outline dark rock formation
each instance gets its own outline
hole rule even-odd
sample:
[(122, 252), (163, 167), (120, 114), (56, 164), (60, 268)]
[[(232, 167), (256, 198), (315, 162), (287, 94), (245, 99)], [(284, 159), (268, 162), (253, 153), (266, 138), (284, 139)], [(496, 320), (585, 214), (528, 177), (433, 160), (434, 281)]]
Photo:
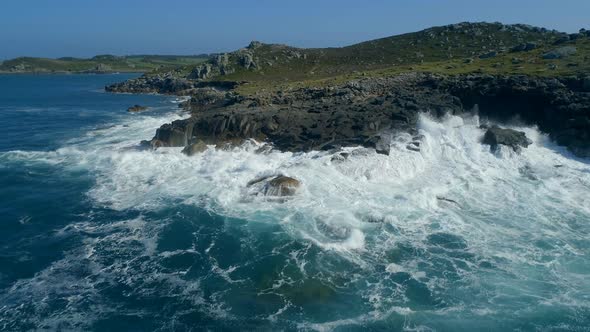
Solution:
[[(590, 82), (588, 77), (546, 78), (523, 76), (494, 76), (477, 74), (450, 76), (414, 73), (384, 78), (369, 78), (352, 81), (341, 85), (318, 88), (301, 88), (275, 92), (259, 92), (248, 97), (240, 96), (231, 90), (237, 82), (198, 82), (161, 77), (141, 78), (133, 83), (122, 83), (110, 89), (120, 91), (148, 91), (192, 94), (192, 99), (183, 106), (192, 113), (190, 118), (163, 125), (151, 141), (151, 147), (170, 146), (185, 146), (198, 141), (208, 144), (233, 144), (248, 139), (272, 142), (277, 149), (289, 151), (326, 150), (347, 146), (361, 146), (375, 148), (381, 153), (388, 154), (388, 145), (383, 139), (401, 131), (415, 133), (419, 112), (428, 112), (436, 117), (451, 113), (474, 112), (499, 123), (517, 119), (525, 124), (536, 125), (559, 144), (564, 145), (579, 156), (590, 156)], [(420, 151), (420, 139), (406, 145), (408, 150)]]
[(253, 138), (259, 140), (268, 140), (281, 150), (296, 151), (304, 151), (356, 145), (375, 148), (379, 144), (384, 146), (383, 153), (387, 153), (384, 145), (380, 143), (384, 132), (414, 131), (420, 111), (429, 112), (440, 115), (450, 112), (457, 113), (461, 112), (461, 104), (458, 98), (433, 91), (418, 85), (418, 75), (405, 75), (393, 78), (371, 79), (350, 82), (344, 85), (335, 87), (296, 90), (263, 97), (246, 99), (228, 106), (206, 111), (193, 110), (192, 118), (177, 121), (161, 127), (154, 138), (168, 146), (184, 146), (196, 139), (211, 143), (228, 140)]
[(188, 155), (186, 156), (191, 156), (204, 152), (208, 148), (206, 144), (205, 143), (201, 141), (197, 141), (186, 146), (182, 151), (182, 153)]
[(522, 132), (510, 129), (504, 129), (497, 126), (493, 126), (487, 130), (483, 138), (483, 143), (490, 145), (492, 150), (496, 150), (499, 145), (504, 145), (512, 148), (514, 151), (518, 152), (521, 150), (521, 146), (525, 148), (532, 143), (526, 136), (524, 132)]
[(209, 109), (222, 107), (234, 104), (244, 99), (235, 93), (221, 90), (213, 87), (209, 87), (207, 88), (198, 88), (193, 90), (191, 98), (184, 106), (191, 109), (193, 111), (203, 111)]
[(267, 176), (255, 179), (251, 181), (246, 185), (249, 187), (255, 186), (259, 188), (261, 194), (268, 196), (294, 196), (301, 185), (300, 181), (294, 178), (282, 175), (276, 176)]
[(132, 106), (127, 109), (128, 112), (139, 112), (144, 111), (149, 109), (148, 107), (139, 105), (135, 104), (137, 105)]
[(556, 78), (545, 78), (522, 76), (467, 75), (451, 77), (434, 77), (428, 80), (433, 87), (444, 90), (460, 99), (465, 110), (477, 109), (479, 114), (498, 122), (508, 122), (516, 118), (521, 122), (530, 125), (537, 125), (541, 131), (549, 134), (551, 138), (559, 144), (567, 147), (578, 156), (590, 157), (590, 95), (584, 91), (584, 84), (585, 78), (580, 77)]
[(190, 94), (192, 89), (196, 87), (194, 82), (174, 76), (175, 75), (144, 75), (136, 79), (130, 80), (104, 87), (107, 92), (126, 93), (158, 93), (163, 94), (186, 95)]

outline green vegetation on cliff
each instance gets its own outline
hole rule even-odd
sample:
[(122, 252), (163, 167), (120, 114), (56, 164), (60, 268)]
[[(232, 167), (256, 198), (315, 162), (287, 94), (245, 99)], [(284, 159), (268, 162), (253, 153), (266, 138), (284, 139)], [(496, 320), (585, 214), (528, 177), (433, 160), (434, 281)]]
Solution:
[(209, 61), (175, 73), (189, 79), (208, 81), (227, 81), (246, 82), (237, 89), (242, 93), (248, 94), (267, 89), (283, 89), (296, 86), (309, 86), (331, 84), (361, 77), (387, 76), (407, 72), (429, 72), (447, 74), (481, 73), (498, 74), (519, 74), (539, 76), (552, 76), (575, 75), (590, 72), (590, 33), (583, 29), (577, 34), (567, 34), (552, 30), (524, 25), (505, 25), (498, 23), (461, 23), (452, 25), (430, 28), (422, 31), (379, 39), (339, 48), (327, 48), (305, 49), (282, 45), (253, 42), (247, 47), (237, 51), (212, 57)]

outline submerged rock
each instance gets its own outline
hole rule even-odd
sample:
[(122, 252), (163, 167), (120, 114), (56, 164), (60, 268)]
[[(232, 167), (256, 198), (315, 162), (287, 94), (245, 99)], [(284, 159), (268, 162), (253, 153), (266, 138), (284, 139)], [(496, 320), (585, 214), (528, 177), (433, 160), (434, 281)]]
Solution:
[(347, 160), (350, 155), (350, 153), (346, 152), (341, 152), (332, 156), (330, 160), (332, 162), (343, 162)]
[(276, 176), (267, 176), (255, 179), (247, 183), (248, 187), (256, 186), (260, 186), (260, 191), (263, 195), (268, 196), (294, 196), (301, 185), (300, 181), (294, 178), (282, 175)]
[(186, 146), (182, 151), (182, 153), (187, 155), (188, 156), (192, 156), (196, 154), (201, 153), (207, 150), (207, 146), (204, 142), (200, 141), (196, 142)]
[(391, 144), (389, 139), (381, 138), (376, 144), (375, 149), (376, 153), (385, 155), (389, 155), (391, 151)]
[(420, 152), (420, 142), (413, 141), (406, 145), (406, 149), (412, 151), (416, 152)]
[(525, 136), (527, 135), (523, 132), (510, 129), (504, 129), (494, 125), (487, 130), (485, 134), (483, 139), (483, 143), (491, 146), (492, 150), (496, 150), (498, 147), (498, 145), (505, 145), (511, 147), (514, 151), (519, 152), (522, 147), (526, 148), (533, 142)]
[(128, 112), (139, 112), (144, 111), (149, 109), (148, 107), (144, 106), (143, 106), (137, 104), (133, 106), (132, 106), (127, 109)]

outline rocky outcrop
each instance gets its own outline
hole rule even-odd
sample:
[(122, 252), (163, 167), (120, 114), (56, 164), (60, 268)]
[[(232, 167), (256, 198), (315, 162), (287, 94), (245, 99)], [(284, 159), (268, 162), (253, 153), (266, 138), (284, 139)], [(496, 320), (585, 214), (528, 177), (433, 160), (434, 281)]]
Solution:
[(560, 59), (568, 57), (575, 54), (577, 51), (576, 47), (572, 46), (565, 46), (553, 50), (543, 54), (542, 57), (544, 59)]
[(208, 61), (195, 67), (186, 78), (192, 80), (206, 80), (215, 77), (229, 75), (239, 70), (259, 70), (260, 66), (255, 56), (254, 51), (264, 45), (264, 44), (254, 41), (247, 47), (234, 52), (229, 53), (219, 54), (213, 57)]
[(483, 138), (482, 143), (486, 144), (490, 146), (492, 150), (497, 150), (499, 147), (499, 145), (503, 145), (507, 146), (511, 148), (516, 152), (520, 152), (522, 147), (527, 148), (533, 142), (527, 138), (525, 133), (523, 132), (510, 129), (505, 129), (494, 125), (494, 126), (488, 128)]
[(142, 106), (137, 104), (132, 106), (127, 109), (128, 112), (133, 112), (133, 113), (137, 112), (141, 112), (149, 109), (148, 107), (144, 106)]
[(204, 111), (210, 109), (228, 106), (242, 101), (244, 98), (233, 92), (225, 91), (218, 88), (210, 87), (205, 88), (196, 88), (192, 93), (191, 98), (184, 106), (194, 112), (197, 111)]
[(468, 75), (451, 77), (432, 77), (426, 80), (427, 84), (436, 89), (445, 91), (459, 98), (465, 110), (472, 110), (476, 109), (479, 114), (498, 122), (509, 122), (516, 119), (520, 122), (530, 125), (537, 125), (541, 131), (549, 134), (551, 138), (559, 144), (567, 147), (578, 156), (590, 157), (590, 96), (584, 86), (586, 78), (582, 77), (548, 78), (521, 76)]
[(188, 156), (192, 156), (205, 151), (208, 147), (205, 143), (201, 141), (197, 141), (188, 145), (181, 151), (182, 153), (187, 155)]
[(441, 115), (448, 112), (460, 113), (462, 109), (459, 99), (448, 94), (438, 93), (418, 85), (418, 75), (408, 75), (392, 78), (359, 80), (335, 87), (296, 90), (267, 96), (248, 98), (227, 106), (205, 111), (194, 111), (191, 118), (162, 126), (153, 138), (168, 146), (183, 146), (195, 140), (201, 140), (211, 144), (221, 141), (252, 138), (258, 140), (272, 142), (279, 150), (294, 151), (323, 150), (352, 145), (371, 147), (383, 146), (384, 133), (415, 130), (420, 111)]
[[(341, 85), (318, 88), (302, 88), (273, 92), (260, 92), (247, 97), (239, 95), (223, 84), (215, 87), (202, 86), (213, 82), (190, 82), (188, 90), (179, 82), (182, 91), (189, 91), (192, 97), (183, 107), (191, 111), (191, 117), (161, 126), (150, 143), (152, 147), (169, 146), (185, 146), (199, 141), (208, 144), (243, 141), (249, 139), (271, 142), (277, 148), (284, 151), (328, 150), (346, 146), (361, 146), (375, 148), (379, 153), (388, 154), (390, 146), (386, 140), (399, 131), (414, 133), (420, 112), (428, 112), (436, 116), (452, 113), (474, 112), (495, 122), (509, 122), (515, 119), (525, 124), (536, 125), (559, 144), (564, 145), (579, 156), (590, 156), (590, 97), (587, 77), (545, 78), (522, 76), (496, 76), (475, 74), (458, 76), (449, 76), (415, 73), (383, 78), (369, 78), (351, 81)], [(420, 138), (407, 144), (407, 150), (420, 152)], [(155, 90), (161, 91), (162, 81), (156, 80)]]
[(155, 93), (181, 95), (189, 95), (195, 87), (195, 83), (186, 79), (179, 78), (171, 74), (164, 75), (144, 75), (138, 78), (119, 83), (116, 83), (105, 87), (106, 92), (125, 93)]
[(515, 46), (511, 48), (511, 52), (525, 52), (533, 50), (537, 48), (537, 43), (533, 42), (526, 42), (528, 43), (523, 43)]
[(266, 176), (255, 179), (251, 181), (247, 184), (247, 187), (255, 188), (257, 193), (267, 196), (277, 196), (275, 197), (291, 196), (295, 195), (297, 191), (301, 185), (300, 181), (294, 178), (282, 175), (276, 176)]

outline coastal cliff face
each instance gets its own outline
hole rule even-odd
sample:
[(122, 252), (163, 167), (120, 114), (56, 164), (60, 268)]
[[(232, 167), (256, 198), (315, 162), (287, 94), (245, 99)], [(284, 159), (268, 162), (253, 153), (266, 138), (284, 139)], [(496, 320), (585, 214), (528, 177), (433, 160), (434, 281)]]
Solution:
[(194, 98), (185, 106), (192, 110), (192, 117), (161, 126), (152, 142), (158, 145), (171, 146), (181, 146), (198, 141), (203, 141), (209, 144), (223, 142), (233, 142), (250, 138), (272, 142), (278, 149), (290, 151), (302, 151), (328, 149), (344, 146), (357, 145), (375, 147), (381, 138), (379, 134), (392, 131), (414, 131), (420, 109), (440, 113), (461, 111), (460, 101), (451, 95), (438, 93), (430, 94), (417, 85), (418, 81), (416, 75), (405, 75), (399, 77), (384, 79), (372, 79), (350, 82), (340, 86), (312, 89), (304, 89), (253, 98), (247, 98), (237, 101), (233, 99), (226, 100), (226, 105), (203, 110), (200, 99)]
[(235, 143), (249, 138), (271, 142), (278, 149), (288, 151), (324, 150), (347, 146), (376, 147), (385, 136), (402, 131), (415, 133), (419, 113), (425, 112), (438, 117), (448, 114), (475, 113), (500, 123), (517, 121), (529, 125), (536, 125), (559, 144), (567, 147), (578, 156), (590, 157), (590, 92), (584, 78), (539, 78), (523, 76), (505, 76), (473, 75), (449, 76), (413, 73), (386, 78), (369, 78), (352, 81), (339, 85), (320, 88), (304, 88), (259, 95), (252, 97), (242, 97), (232, 92), (212, 87), (194, 89), (191, 100), (182, 106), (191, 112), (191, 117), (162, 126), (151, 141), (152, 147), (167, 146), (184, 146), (198, 142), (209, 144)]
[(583, 157), (590, 157), (590, 87), (588, 83), (589, 77), (541, 78), (522, 76), (478, 76), (471, 75), (464, 77), (458, 77), (432, 82), (435, 87), (443, 90), (461, 99), (464, 109), (474, 109), (476, 104), (479, 114), (501, 122), (509, 122), (515, 120), (528, 125), (537, 125), (541, 131), (547, 133), (557, 144), (568, 147), (574, 154)]
[(577, 34), (566, 34), (523, 25), (504, 25), (497, 23), (461, 23), (367, 42), (342, 48), (324, 49), (299, 49), (282, 45), (271, 45), (254, 42), (247, 47), (231, 53), (216, 55), (208, 61), (189, 70), (147, 74), (139, 78), (106, 87), (109, 92), (158, 93), (191, 96), (190, 100), (181, 105), (192, 115), (187, 119), (163, 125), (149, 143), (150, 147), (214, 144), (237, 144), (246, 139), (266, 140), (282, 151), (322, 150), (354, 145), (381, 149), (385, 141), (401, 131), (415, 134), (419, 114), (423, 112), (439, 117), (448, 114), (473, 113), (503, 124), (513, 122), (537, 126), (559, 144), (567, 147), (578, 156), (590, 157), (590, 33), (583, 29)]

